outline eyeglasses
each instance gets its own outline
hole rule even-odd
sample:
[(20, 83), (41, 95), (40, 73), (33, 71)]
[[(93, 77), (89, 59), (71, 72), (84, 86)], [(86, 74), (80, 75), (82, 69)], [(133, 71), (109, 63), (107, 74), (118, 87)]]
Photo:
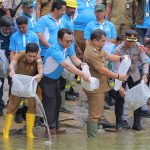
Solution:
[(73, 40), (64, 40), (65, 43), (69, 44), (73, 42)]

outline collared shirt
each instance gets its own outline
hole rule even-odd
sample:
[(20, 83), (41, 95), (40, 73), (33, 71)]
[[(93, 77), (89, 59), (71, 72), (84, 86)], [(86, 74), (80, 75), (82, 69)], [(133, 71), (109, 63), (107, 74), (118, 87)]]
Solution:
[[(45, 38), (50, 44), (51, 45), (57, 41), (57, 34), (59, 29), (63, 28), (63, 24), (60, 18), (58, 22), (53, 18), (52, 17), (49, 13), (48, 15), (42, 16), (38, 22), (37, 25), (36, 30), (37, 34), (39, 32), (43, 34)], [(45, 52), (47, 49), (47, 47), (41, 44), (41, 55), (44, 56)]]
[(22, 12), (21, 16), (25, 16), (28, 20), (28, 30), (31, 31), (35, 32), (35, 30), (37, 22), (36, 18), (34, 14), (32, 14), (29, 16), (28, 16), (23, 13)]
[[(140, 45), (137, 41), (134, 47), (130, 48), (126, 48), (125, 46), (125, 42), (123, 42), (123, 43), (116, 47), (115, 52), (119, 55), (121, 56), (128, 55), (130, 56), (131, 62), (132, 63), (128, 72), (128, 75), (130, 75), (135, 83), (137, 81), (140, 79), (140, 69), (138, 67), (142, 65), (143, 65), (143, 74), (145, 74), (145, 75), (149, 73), (148, 70), (149, 72), (149, 64), (146, 63), (146, 61), (148, 58), (148, 57), (145, 52), (141, 52), (139, 48)], [(118, 66), (118, 63), (115, 63), (116, 66)]]
[(14, 58), (17, 62), (15, 73), (17, 74), (21, 74), (25, 75), (36, 76), (34, 75), (38, 74), (38, 72), (37, 68), (38, 64), (42, 64), (42, 60), (41, 57), (37, 56), (37, 59), (31, 63), (28, 63), (25, 58), (25, 53), (23, 52), (19, 53), (18, 52), (15, 56), (15, 58)]
[(26, 47), (27, 44), (33, 42), (33, 43), (37, 43), (39, 46), (39, 40), (37, 35), (35, 35), (37, 34), (31, 31), (28, 31), (27, 34), (23, 35), (25, 34), (23, 34), (19, 31), (18, 31), (11, 36), (9, 50), (17, 52), (24, 51)]
[(8, 58), (10, 51), (9, 50), (9, 46), (11, 34), (9, 35), (4, 35), (2, 32), (2, 30), (0, 30), (0, 49), (5, 50), (5, 53)]
[(77, 0), (78, 7), (75, 15), (75, 20), (74, 24), (75, 26), (75, 30), (84, 31), (87, 24), (92, 21), (96, 19), (94, 12), (95, 7), (96, 3), (96, 0)]
[(104, 24), (101, 24), (97, 21), (93, 21), (89, 23), (88, 24), (85, 29), (84, 34), (84, 39), (86, 40), (90, 40), (90, 36), (91, 32), (97, 29), (101, 29), (102, 30), (106, 33), (107, 39), (111, 39), (109, 38), (114, 39), (117, 37), (116, 30), (114, 24), (110, 22), (105, 20), (103, 23)]
[[(146, 0), (146, 2), (144, 14), (144, 19), (143, 24), (137, 24), (136, 27), (139, 28), (146, 28), (146, 29), (150, 27), (150, 11), (149, 0)], [(146, 16), (147, 13), (149, 16)]]
[(66, 14), (64, 14), (61, 19), (63, 23), (64, 28), (68, 28), (69, 29), (73, 32), (74, 32), (74, 20), (71, 18)]
[[(99, 69), (102, 67), (106, 67), (107, 69), (106, 61), (106, 57), (107, 59), (108, 54), (102, 50), (102, 49), (98, 51), (99, 50), (97, 50), (90, 44), (91, 45), (87, 46), (84, 52), (84, 58), (83, 56), (84, 62), (88, 64), (90, 70), (91, 76), (96, 78), (100, 80), (100, 84), (99, 88), (91, 92), (92, 93), (99, 93), (108, 91), (109, 89), (108, 79), (107, 76), (106, 76), (99, 72)], [(87, 90), (86, 92), (88, 92)]]
[(66, 60), (67, 56), (71, 57), (75, 55), (75, 51), (71, 48), (65, 49), (58, 43), (54, 43), (54, 44), (50, 46), (48, 50), (46, 52), (44, 58), (44, 76), (45, 76), (52, 79), (59, 79), (62, 74), (64, 70), (64, 67), (60, 65), (60, 64)]

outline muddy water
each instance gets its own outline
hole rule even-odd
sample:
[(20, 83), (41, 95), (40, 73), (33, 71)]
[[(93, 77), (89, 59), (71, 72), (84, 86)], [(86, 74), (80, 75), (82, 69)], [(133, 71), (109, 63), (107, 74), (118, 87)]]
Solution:
[(57, 136), (57, 138), (53, 140), (51, 145), (50, 145), (46, 142), (47, 138), (41, 138), (39, 137), (33, 141), (28, 139), (24, 137), (26, 136), (11, 136), (9, 140), (10, 141), (4, 141), (0, 140), (0, 150), (40, 150), (38, 149), (45, 150), (150, 150), (150, 130), (142, 131), (138, 132), (134, 132), (130, 130), (131, 131), (111, 132), (106, 132), (99, 134), (97, 138), (93, 139), (88, 139), (86, 136), (85, 131), (82, 132), (82, 134), (69, 134)]

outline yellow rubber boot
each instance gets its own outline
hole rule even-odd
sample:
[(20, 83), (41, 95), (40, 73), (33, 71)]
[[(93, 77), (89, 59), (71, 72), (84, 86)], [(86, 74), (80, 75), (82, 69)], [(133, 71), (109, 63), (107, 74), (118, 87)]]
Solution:
[(9, 135), (9, 130), (10, 130), (13, 119), (13, 114), (6, 114), (5, 121), (5, 125), (3, 129), (3, 138), (8, 139)]
[(32, 138), (34, 138), (33, 131), (35, 119), (35, 114), (26, 113), (26, 124), (27, 128), (26, 126), (27, 130), (27, 137)]

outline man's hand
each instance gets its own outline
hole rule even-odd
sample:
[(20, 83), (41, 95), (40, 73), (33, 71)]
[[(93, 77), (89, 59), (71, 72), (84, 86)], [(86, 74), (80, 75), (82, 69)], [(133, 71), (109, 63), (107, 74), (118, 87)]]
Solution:
[(126, 94), (125, 93), (125, 90), (122, 86), (119, 90), (119, 93), (123, 98)]
[(119, 78), (118, 79), (122, 81), (126, 81), (127, 79), (127, 78), (126, 74), (119, 74)]
[(147, 75), (143, 75), (142, 78), (143, 81), (144, 79), (144, 83), (147, 83), (148, 81)]
[(90, 78), (88, 74), (83, 73), (82, 76), (81, 76), (84, 81), (90, 82)]
[(144, 45), (140, 45), (139, 48), (140, 51), (143, 52), (145, 51), (145, 49)]
[(15, 75), (15, 71), (13, 70), (11, 70), (9, 74), (9, 75), (11, 78)]
[(41, 82), (40, 81), (43, 75), (41, 74), (37, 74), (35, 79), (37, 82)]

